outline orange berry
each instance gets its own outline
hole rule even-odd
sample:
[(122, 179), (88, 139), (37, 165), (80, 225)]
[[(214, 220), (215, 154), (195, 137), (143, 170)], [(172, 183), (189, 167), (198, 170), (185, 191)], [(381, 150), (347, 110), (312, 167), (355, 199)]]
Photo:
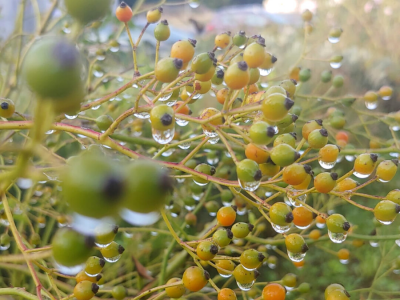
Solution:
[(223, 49), (227, 47), (231, 42), (232, 41), (231, 32), (227, 31), (229, 32), (226, 32), (219, 34), (215, 37), (215, 44), (218, 48)]
[(265, 40), (261, 37), (255, 42), (254, 42), (246, 47), (243, 53), (243, 58), (250, 68), (256, 68), (263, 64), (263, 63), (265, 59)]
[[(193, 58), (195, 52), (196, 40), (190, 39), (186, 40), (181, 40), (173, 44), (172, 49), (171, 47), (171, 52), (170, 56), (173, 58), (178, 58), (182, 60), (184, 64), (186, 64)], [(182, 68), (188, 67), (184, 65)]]
[[(255, 84), (251, 84), (248, 88), (249, 88), (249, 92), (247, 93), (251, 94), (255, 93), (259, 91), (258, 86)], [(244, 87), (244, 92), (246, 93), (247, 91), (247, 86)]]
[(229, 90), (227, 88), (223, 88), (221, 89), (217, 92), (216, 97), (218, 102), (223, 105), (228, 94)]
[(348, 260), (350, 256), (350, 251), (347, 249), (340, 249), (337, 253), (339, 259), (342, 260)]
[(319, 150), (319, 156), (320, 160), (326, 163), (332, 163), (336, 162), (337, 158), (340, 151), (338, 147), (338, 146), (331, 144), (327, 144)]
[(116, 17), (117, 17), (119, 21), (126, 23), (130, 21), (133, 15), (132, 9), (131, 9), (129, 5), (128, 6), (125, 2), (121, 2), (121, 4), (117, 7), (116, 12)]
[(300, 67), (296, 67), (294, 68), (290, 71), (289, 78), (295, 80), (297, 83), (299, 80), (299, 74), (301, 69)]
[(304, 165), (299, 163), (293, 163), (285, 168), (282, 177), (284, 182), (291, 185), (298, 185), (302, 183), (306, 178), (309, 173), (310, 175), (311, 169), (312, 168), (308, 165)]
[(207, 283), (210, 276), (208, 272), (196, 266), (192, 266), (192, 267), (187, 268), (184, 273), (182, 279), (184, 285), (189, 291), (196, 292), (202, 289)]
[(307, 140), (310, 133), (314, 130), (318, 129), (322, 129), (322, 123), (323, 123), (321, 119), (317, 119), (315, 120), (311, 120), (307, 122), (303, 125), (302, 132), (302, 136)]
[(336, 181), (338, 177), (337, 173), (332, 173), (325, 172), (318, 174), (314, 179), (314, 186), (317, 191), (321, 193), (329, 193), (336, 185)]
[(338, 140), (342, 140), (346, 141), (346, 143), (348, 142), (349, 138), (349, 136), (347, 132), (343, 131), (339, 131), (339, 133), (338, 131), (335, 137), (338, 142)]
[(261, 164), (266, 163), (269, 157), (269, 152), (265, 149), (252, 143), (249, 143), (246, 147), (245, 154), (247, 158), (253, 160), (259, 164)]
[(350, 178), (345, 178), (345, 179), (341, 181), (337, 184), (336, 189), (341, 192), (342, 192), (354, 189), (356, 186), (357, 188), (358, 183), (354, 180)]
[(223, 207), (218, 210), (217, 215), (217, 219), (220, 225), (227, 227), (232, 225), (235, 221), (236, 217), (236, 212), (234, 208), (235, 207), (230, 206), (228, 207)]
[(262, 293), (263, 300), (284, 300), (286, 296), (286, 292), (285, 288), (281, 285), (277, 283), (271, 283), (267, 285), (266, 285), (263, 290)]
[[(318, 240), (320, 238), (321, 234), (320, 230), (316, 229), (312, 230), (309, 234), (309, 238), (314, 240)], [(324, 222), (326, 221), (323, 218)], [(317, 219), (319, 217), (318, 215)]]
[(316, 222), (321, 224), (325, 224), (326, 223), (326, 219), (322, 217), (319, 215), (316, 217)]
[(218, 293), (218, 300), (236, 300), (237, 298), (235, 293), (232, 289), (226, 288), (222, 288)]
[(172, 107), (175, 111), (177, 113), (188, 115), (192, 114), (192, 112), (188, 106), (186, 105), (182, 105), (185, 103), (182, 101), (177, 101)]
[(304, 259), (298, 262), (293, 261), (293, 265), (297, 268), (299, 268), (299, 269), (303, 267), (305, 263), (305, 260)]
[(305, 207), (303, 206), (298, 206), (300, 207), (295, 207), (292, 212), (293, 216), (293, 223), (298, 227), (303, 228), (309, 226), (313, 220), (313, 213)]

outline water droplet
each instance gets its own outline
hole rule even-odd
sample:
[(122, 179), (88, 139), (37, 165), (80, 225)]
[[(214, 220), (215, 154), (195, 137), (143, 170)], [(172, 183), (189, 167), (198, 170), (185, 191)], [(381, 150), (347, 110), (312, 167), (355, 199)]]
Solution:
[(190, 148), (191, 143), (190, 142), (187, 142), (180, 144), (177, 146), (181, 149), (186, 150)]
[(77, 115), (69, 115), (65, 114), (65, 117), (70, 120), (75, 119), (79, 116)]
[(345, 265), (349, 263), (349, 259), (340, 259), (340, 263), (344, 264)]
[(184, 206), (186, 210), (191, 211), (193, 211), (195, 207), (195, 205), (186, 205)]
[(45, 228), (46, 227), (46, 223), (44, 222), (39, 222), (38, 225), (39, 228)]
[(242, 189), (246, 190), (247, 191), (253, 192), (253, 191), (257, 190), (260, 185), (260, 181), (258, 181), (246, 182), (239, 179), (239, 183)]
[(261, 82), (261, 84), (260, 84), (262, 88), (266, 88), (270, 85), (266, 82)]
[(289, 292), (294, 289), (294, 287), (290, 287), (285, 285), (284, 286), (288, 292)]
[(345, 155), (345, 159), (350, 162), (351, 162), (355, 160), (355, 156), (353, 155)]
[(97, 55), (96, 58), (98, 61), (102, 61), (105, 60), (105, 55)]
[(173, 152), (176, 150), (173, 148), (171, 148), (165, 151), (161, 154), (163, 157), (168, 157), (173, 154)]
[(88, 217), (77, 213), (73, 213), (71, 227), (76, 231), (84, 235), (93, 235), (95, 231), (95, 229), (102, 225), (104, 223), (108, 223), (115, 224), (115, 221), (111, 218), (107, 218), (109, 217), (99, 219)]
[(195, 183), (200, 186), (204, 186), (208, 184), (208, 182), (204, 183), (203, 182), (199, 182), (193, 179), (194, 183)]
[(229, 278), (233, 275), (231, 274), (225, 274), (227, 273), (223, 274), (222, 274), (220, 270), (217, 269), (218, 272), (221, 277), (225, 278)]
[(295, 225), (295, 227), (297, 227), (299, 229), (303, 230), (309, 228), (311, 224), (305, 226), (301, 226)]
[(218, 214), (215, 212), (209, 212), (209, 215), (212, 217), (214, 217)]
[(0, 251), (4, 251), (9, 249), (10, 247), (10, 243), (7, 244), (1, 245), (0, 246)]
[(121, 257), (121, 254), (118, 255), (113, 257), (104, 257), (103, 255), (104, 260), (110, 263), (114, 263), (118, 261)]
[(49, 130), (48, 131), (47, 130), (45, 134), (47, 135), (50, 135), (54, 133), (56, 131), (54, 130)]
[(85, 270), (85, 274), (90, 277), (95, 277), (101, 273), (99, 273), (93, 274), (89, 273)]
[(331, 169), (336, 165), (336, 161), (334, 162), (325, 162), (321, 160), (318, 160), (319, 163), (322, 168), (327, 169)]
[(378, 181), (384, 183), (386, 183), (390, 181), (388, 180), (384, 180), (380, 178), (378, 178)]
[(176, 178), (177, 182), (179, 183), (183, 183), (185, 180), (185, 178)]
[(291, 223), (287, 225), (283, 225), (283, 226), (272, 223), (271, 224), (273, 229), (278, 233), (285, 233), (289, 231), (291, 227)]
[(400, 130), (400, 126), (391, 126), (391, 129), (394, 131), (399, 131)]
[(176, 118), (176, 121), (177, 125), (181, 126), (182, 127), (186, 126), (187, 124), (188, 126), (189, 121), (180, 119), (178, 118)]
[(267, 197), (268, 197), (272, 196), (273, 192), (267, 191), (265, 193), (266, 198)]
[(338, 43), (340, 39), (339, 37), (328, 37), (329, 42), (333, 44)]
[(196, 1), (192, 1), (194, 2), (190, 2), (189, 5), (191, 8), (195, 8), (194, 9), (199, 7), (200, 5), (200, 3)]
[(160, 144), (167, 144), (172, 141), (175, 132), (175, 128), (173, 128), (165, 130), (158, 130), (154, 128), (152, 128), (152, 133), (153, 139), (159, 143)]
[[(196, 94), (191, 98), (194, 100), (200, 99), (202, 96), (201, 94)], [(190, 97), (192, 94), (193, 93), (187, 92), (187, 95)]]
[(245, 207), (240, 207), (242, 208), (237, 208), (237, 212), (236, 210), (237, 215), (242, 216), (246, 214), (247, 212), (247, 208)]
[(120, 215), (124, 220), (133, 225), (138, 226), (147, 226), (151, 225), (155, 223), (159, 220), (160, 216), (159, 212), (141, 213), (135, 212), (127, 209), (123, 209), (120, 213)]
[(192, 193), (192, 198), (197, 201), (198, 201), (203, 197), (204, 193), (204, 192), (198, 194)]
[(150, 114), (147, 112), (142, 112), (138, 113), (135, 113), (134, 116), (140, 119), (148, 119), (150, 118)]
[(218, 157), (212, 158), (207, 157), (207, 163), (211, 165), (215, 165), (218, 164), (219, 160), (219, 159)]
[(9, 227), (9, 223), (7, 219), (5, 219), (1, 218), (0, 220), (0, 224), (1, 224), (7, 227), (8, 225)]
[(62, 30), (65, 34), (69, 34), (71, 31), (72, 30), (68, 27), (63, 27)]
[(159, 101), (166, 101), (170, 99), (172, 95), (172, 92), (168, 93), (166, 93), (161, 96), (160, 95)]
[(254, 281), (250, 283), (243, 283), (243, 284), (238, 282), (237, 280), (236, 282), (238, 287), (243, 291), (249, 291), (253, 285), (254, 283)]
[(392, 157), (396, 157), (397, 159), (400, 155), (400, 153), (392, 152), (388, 154)]
[(358, 178), (363, 179), (368, 177), (372, 174), (362, 174), (358, 172), (355, 172), (352, 174)]
[(320, 229), (325, 228), (326, 224), (324, 223), (316, 222), (316, 227)]
[(28, 188), (32, 187), (33, 183), (31, 179), (27, 178), (18, 178), (17, 180), (17, 184), (19, 188), (24, 189), (30, 189)]
[(156, 236), (160, 233), (152, 231), (150, 234), (153, 236)]
[(213, 144), (217, 144), (219, 140), (219, 137), (215, 137), (213, 138), (209, 138), (208, 143)]
[(70, 267), (59, 264), (55, 261), (53, 263), (56, 270), (60, 273), (66, 275), (70, 275), (72, 276), (77, 274), (84, 269), (85, 264), (82, 264)]
[(267, 69), (261, 69), (260, 67), (259, 72), (260, 70), (260, 75), (262, 76), (266, 76), (270, 74), (272, 72), (273, 68)]
[(367, 109), (372, 110), (376, 109), (378, 105), (378, 101), (373, 102), (369, 102), (365, 101), (365, 107), (366, 105)]
[(392, 224), (395, 219), (394, 217), (392, 220), (387, 220), (383, 221), (378, 219), (376, 220), (378, 221), (382, 224), (384, 225), (388, 225)]
[(391, 96), (385, 96), (381, 98), (383, 99), (381, 100), (385, 100), (386, 101), (391, 99)]
[(119, 51), (119, 47), (110, 47), (110, 51), (114, 53), (118, 52)]
[(345, 241), (347, 236), (347, 232), (343, 233), (334, 233), (329, 230), (328, 231), (328, 235), (332, 242), (337, 243), (341, 243)]
[(341, 67), (342, 63), (340, 62), (331, 62), (330, 65), (333, 69), (337, 69)]
[(270, 263), (268, 263), (268, 267), (271, 269), (275, 269), (276, 268), (276, 264)]
[(370, 245), (375, 248), (379, 246), (379, 243), (375, 241), (369, 241)]
[(400, 239), (399, 239), (394, 242), (400, 247)]
[(306, 255), (306, 253), (298, 252), (299, 253), (294, 253), (288, 250), (287, 249), (288, 256), (291, 260), (295, 262), (299, 262), (303, 260)]

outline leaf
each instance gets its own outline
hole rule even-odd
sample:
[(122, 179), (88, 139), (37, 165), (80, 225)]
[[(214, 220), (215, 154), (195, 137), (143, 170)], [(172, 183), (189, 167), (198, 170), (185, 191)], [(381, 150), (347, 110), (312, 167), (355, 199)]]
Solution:
[(137, 271), (140, 276), (146, 279), (150, 280), (154, 280), (154, 278), (150, 276), (146, 268), (132, 255), (132, 258), (135, 264), (136, 268)]

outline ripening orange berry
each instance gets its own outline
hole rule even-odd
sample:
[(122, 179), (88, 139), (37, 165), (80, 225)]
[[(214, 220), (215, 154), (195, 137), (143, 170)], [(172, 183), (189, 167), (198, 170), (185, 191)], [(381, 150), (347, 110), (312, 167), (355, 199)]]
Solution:
[[(309, 234), (309, 238), (314, 240), (318, 240), (320, 238), (321, 234), (320, 230), (316, 229), (312, 230)], [(318, 215), (317, 219), (319, 217)]]
[(331, 144), (327, 144), (319, 150), (319, 158), (322, 162), (329, 163), (333, 163), (337, 160), (340, 150), (338, 146)]
[(215, 37), (215, 44), (218, 48), (223, 49), (227, 47), (231, 42), (232, 41), (231, 32), (229, 31), (227, 32), (226, 32), (219, 34)]
[(348, 142), (349, 138), (349, 136), (347, 132), (343, 131), (339, 131), (336, 135), (335, 137), (338, 142), (338, 140), (342, 140), (346, 141), (346, 143)]
[(259, 91), (258, 86), (256, 84), (252, 84), (248, 86), (246, 86), (245, 85), (244, 90), (245, 94), (247, 92), (247, 88), (249, 88), (249, 89), (248, 93), (251, 94), (255, 93)]
[(303, 267), (304, 267), (305, 263), (305, 260), (304, 259), (298, 262), (294, 261), (293, 260), (293, 265), (297, 268), (299, 269)]
[(308, 137), (311, 132), (317, 129), (322, 129), (322, 125), (323, 121), (321, 119), (317, 119), (315, 120), (311, 120), (307, 122), (303, 125), (302, 131), (302, 135), (304, 139), (308, 140)]
[(230, 91), (226, 88), (223, 88), (221, 89), (217, 92), (216, 97), (218, 102), (223, 105), (227, 96), (229, 92)]
[(290, 71), (289, 78), (295, 80), (297, 83), (299, 80), (299, 74), (301, 69), (300, 67), (296, 67), (294, 68)]
[(341, 260), (348, 260), (350, 256), (350, 251), (347, 249), (340, 249), (337, 253), (338, 258)]
[(310, 175), (311, 169), (312, 168), (308, 165), (304, 165), (299, 163), (293, 163), (285, 168), (283, 174), (282, 173), (282, 178), (284, 182), (290, 185), (298, 185), (302, 183), (306, 178), (309, 173)]
[(398, 167), (398, 161), (397, 159), (394, 159), (390, 160), (385, 160), (379, 163), (376, 170), (376, 174), (381, 182), (387, 182), (391, 180), (396, 174)]
[(221, 226), (228, 227), (232, 225), (235, 221), (236, 217), (236, 212), (235, 207), (229, 206), (225, 207), (223, 207), (218, 210), (217, 214), (217, 218), (218, 222)]
[(246, 47), (243, 53), (243, 58), (244, 60), (250, 68), (256, 68), (263, 64), (265, 57), (265, 41), (266, 40), (261, 37), (259, 37), (257, 41), (251, 44)]
[(350, 178), (345, 178), (345, 179), (341, 181), (337, 184), (336, 189), (337, 190), (341, 192), (348, 191), (354, 189), (358, 185), (357, 181), (354, 180)]
[[(197, 41), (192, 39), (187, 39), (189, 40), (180, 40), (173, 44), (170, 55), (173, 58), (177, 58), (182, 60), (184, 64), (187, 64), (193, 57), (195, 52), (195, 48)], [(185, 69), (188, 66), (186, 65)]]
[(158, 7), (158, 8), (153, 9), (147, 12), (146, 18), (148, 23), (158, 23), (156, 22), (160, 21), (162, 13), (163, 13), (163, 9), (162, 7)]
[(263, 300), (284, 300), (286, 296), (286, 292), (285, 288), (281, 285), (277, 283), (269, 283), (269, 284), (265, 286), (262, 292), (262, 294)]
[(218, 300), (236, 300), (237, 298), (235, 293), (232, 289), (226, 288), (222, 288), (218, 293)]
[(378, 158), (378, 155), (373, 153), (369, 154), (370, 153), (364, 153), (356, 157), (354, 164), (354, 168), (355, 172), (356, 172), (363, 175), (370, 175), (374, 169)]
[(293, 216), (293, 222), (296, 226), (300, 228), (304, 228), (309, 226), (313, 220), (313, 213), (305, 207), (303, 206), (298, 206), (300, 207), (295, 207), (292, 212)]
[(253, 160), (259, 164), (261, 164), (266, 163), (269, 157), (269, 152), (265, 149), (252, 143), (249, 143), (246, 147), (245, 154), (247, 158)]
[(207, 283), (210, 277), (209, 273), (201, 268), (196, 266), (192, 266), (192, 267), (187, 268), (184, 273), (182, 279), (184, 285), (189, 291), (196, 292), (202, 289)]
[(116, 12), (116, 16), (119, 21), (126, 23), (130, 21), (133, 15), (132, 9), (131, 9), (129, 5), (128, 6), (125, 2), (121, 2), (121, 4), (117, 7)]
[(338, 177), (337, 173), (332, 173), (325, 172), (318, 174), (314, 179), (314, 186), (317, 191), (321, 193), (329, 193), (336, 185), (336, 181)]
[(182, 105), (185, 103), (182, 101), (178, 101), (171, 107), (176, 111), (174, 112), (187, 115), (191, 115), (193, 113), (187, 105)]
[(326, 223), (326, 219), (319, 215), (316, 217), (316, 222), (320, 224), (325, 224)]

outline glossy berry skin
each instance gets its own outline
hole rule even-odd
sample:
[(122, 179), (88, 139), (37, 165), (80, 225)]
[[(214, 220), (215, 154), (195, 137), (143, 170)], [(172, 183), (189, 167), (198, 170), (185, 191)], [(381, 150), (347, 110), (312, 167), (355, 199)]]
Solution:
[(78, 283), (77, 284), (74, 288), (73, 294), (77, 300), (90, 300), (97, 292), (99, 288), (99, 286), (95, 283), (88, 281), (82, 281)]
[[(228, 275), (232, 273), (228, 273), (231, 272), (235, 269), (236, 266), (235, 263), (230, 260), (218, 260), (216, 263), (216, 264), (218, 267), (223, 269), (226, 270), (225, 273), (223, 270), (217, 269), (218, 272), (223, 275)], [(228, 272), (226, 272), (227, 270)]]
[(216, 69), (216, 65), (214, 63), (209, 70), (206, 73), (202, 74), (195, 74), (195, 79), (202, 82), (210, 81), (213, 77), (215, 73)]
[(192, 60), (191, 69), (191, 70), (197, 74), (204, 74), (208, 72), (209, 70), (213, 65), (214, 53), (210, 52), (206, 52), (198, 55)]
[(345, 178), (345, 179), (339, 182), (336, 187), (335, 190), (342, 192), (346, 191), (351, 190), (358, 186), (358, 183), (354, 180), (350, 178)]
[(265, 45), (263, 39), (261, 39), (256, 42), (251, 43), (251, 44), (246, 47), (243, 53), (243, 58), (250, 68), (256, 68), (262, 65), (264, 61), (265, 57)]
[(318, 240), (321, 236), (321, 231), (317, 229), (312, 230), (309, 234), (309, 238), (313, 240)]
[(289, 224), (293, 221), (293, 216), (291, 208), (285, 203), (283, 202), (275, 202), (271, 207), (269, 213), (271, 220), (271, 222), (277, 225), (281, 226), (285, 226)]
[(114, 286), (111, 291), (111, 293), (114, 299), (119, 300), (121, 300), (125, 298), (127, 293), (125, 287), (118, 285), (119, 286)]
[(339, 38), (341, 35), (343, 31), (341, 28), (335, 28), (337, 27), (333, 28), (329, 31), (329, 36), (332, 37)]
[(255, 269), (259, 267), (263, 261), (265, 257), (262, 253), (254, 249), (246, 249), (248, 250), (243, 251), (240, 257), (240, 262), (243, 266), (244, 267), (248, 269)]
[(306, 190), (310, 184), (313, 179), (313, 172), (311, 172), (311, 173), (307, 175), (304, 181), (297, 185), (292, 185), (292, 187), (296, 190)]
[(385, 160), (379, 163), (376, 170), (376, 176), (378, 176), (380, 180), (382, 180), (386, 182), (391, 180), (396, 174), (398, 167), (398, 160), (394, 159), (392, 160)]
[(276, 125), (280, 130), (286, 128), (290, 125), (294, 124), (298, 118), (298, 116), (294, 114), (287, 114), (283, 119), (276, 123)]
[(281, 94), (271, 94), (263, 100), (261, 109), (266, 120), (274, 122), (277, 122), (283, 119), (287, 114), (290, 108), (294, 105), (294, 101)]
[(369, 91), (365, 93), (363, 98), (364, 98), (365, 101), (370, 103), (375, 102), (376, 102), (378, 98), (378, 94), (374, 91)]
[(274, 176), (280, 171), (280, 166), (277, 165), (273, 163), (271, 159), (269, 159), (266, 163), (258, 165), (261, 171), (263, 176), (273, 177)]
[(329, 163), (337, 162), (336, 161), (337, 159), (340, 151), (339, 147), (336, 145), (331, 144), (327, 144), (319, 150), (319, 159), (324, 162)]
[(105, 260), (96, 256), (91, 256), (86, 260), (85, 267), (84, 271), (85, 269), (86, 274), (90, 275), (95, 276), (101, 272), (105, 264)]
[(217, 299), (220, 300), (236, 300), (237, 298), (235, 292), (231, 289), (227, 288), (223, 288), (218, 292), (218, 296)]
[(273, 145), (275, 147), (280, 144), (286, 144), (292, 147), (293, 148), (295, 148), (296, 138), (297, 138), (295, 133), (293, 132), (289, 133), (286, 133), (278, 135), (275, 139)]
[(66, 8), (68, 13), (74, 18), (83, 24), (87, 24), (105, 17), (110, 10), (112, 0), (87, 0), (83, 1), (79, 0), (64, 0), (64, 4)]
[(225, 247), (230, 244), (231, 240), (232, 242), (233, 235), (232, 231), (229, 229), (219, 228), (213, 235), (213, 241), (220, 247)]
[(334, 283), (335, 284), (330, 284), (325, 290), (325, 299), (327, 299), (330, 294), (334, 291), (336, 290), (345, 291), (345, 290), (344, 286), (340, 284)]
[(175, 113), (173, 108), (165, 104), (161, 104), (152, 108), (150, 112), (150, 119), (152, 128), (163, 131), (166, 130), (173, 128), (175, 124)]
[(99, 129), (104, 131), (108, 129), (113, 122), (114, 121), (112, 117), (108, 115), (102, 115), (97, 118), (96, 119), (96, 124)]
[(297, 185), (303, 182), (311, 171), (311, 167), (309, 165), (305, 165), (297, 163), (295, 163), (286, 167), (283, 172), (282, 177), (283, 181), (288, 184), (291, 185)]
[(202, 241), (197, 245), (196, 252), (197, 256), (202, 260), (206, 261), (210, 260), (214, 258), (218, 252), (218, 248), (213, 242), (209, 241)]
[(323, 129), (318, 129), (314, 130), (309, 134), (308, 139), (309, 146), (314, 149), (319, 149), (323, 147), (327, 144), (328, 140), (328, 133), (326, 129), (322, 128)]
[(243, 265), (239, 264), (235, 269), (234, 268), (233, 275), (236, 281), (241, 284), (249, 284), (255, 281), (259, 274), (257, 270), (249, 271), (244, 268)]
[(167, 20), (162, 20), (161, 22), (157, 24), (154, 30), (154, 37), (155, 37), (157, 41), (167, 41), (170, 36), (170, 29)]
[(301, 235), (294, 233), (292, 234), (290, 234), (285, 237), (285, 243), (287, 250), (293, 253), (306, 253), (308, 250), (309, 249), (304, 239)]
[(246, 157), (260, 164), (267, 162), (267, 161), (269, 157), (269, 153), (266, 149), (256, 145), (252, 143), (250, 143), (246, 146), (245, 153)]
[(350, 225), (344, 217), (345, 216), (343, 216), (339, 214), (331, 214), (326, 220), (327, 229), (333, 233), (343, 233), (347, 232), (350, 228)]
[(255, 144), (264, 145), (265, 145), (269, 144), (272, 140), (275, 134), (275, 129), (267, 123), (262, 121), (258, 121), (260, 122), (253, 123), (249, 131), (249, 135), (252, 140)]
[(367, 175), (371, 174), (375, 167), (378, 156), (374, 154), (365, 153), (360, 155), (355, 159), (354, 166), (355, 172), (359, 172), (358, 173)]
[(302, 131), (302, 135), (307, 141), (308, 139), (308, 137), (311, 132), (317, 129), (322, 129), (322, 120), (318, 119), (317, 120), (313, 120), (309, 121), (303, 125)]
[(202, 269), (196, 266), (192, 266), (192, 267), (187, 268), (184, 273), (182, 279), (183, 283), (186, 288), (187, 289), (192, 292), (196, 292), (202, 289), (207, 283), (210, 276), (207, 271), (205, 271)]
[(282, 279), (282, 284), (287, 287), (292, 288), (296, 287), (297, 283), (297, 276), (295, 274), (291, 273), (287, 273)]
[(113, 241), (107, 246), (103, 248), (100, 248), (100, 251), (104, 258), (108, 259), (112, 259), (121, 255), (125, 251), (124, 247)]
[(263, 63), (257, 68), (264, 70), (268, 70), (272, 69), (274, 65), (277, 60), (277, 58), (273, 55), (267, 52), (265, 52), (265, 57)]
[[(204, 124), (202, 124), (202, 126), (203, 130), (212, 131), (214, 131), (214, 126), (217, 126), (224, 124), (225, 120), (223, 116), (222, 115), (219, 117), (215, 118), (208, 122), (209, 124)], [(210, 107), (205, 109), (200, 113), (199, 118), (203, 120), (206, 119), (210, 118), (218, 114), (220, 114), (220, 111), (212, 107)], [(211, 124), (212, 126), (208, 125)]]
[[(23, 66), (23, 74), (29, 87), (37, 94), (44, 98), (50, 98), (62, 100), (62, 98), (72, 94), (73, 90), (81, 90), (82, 84), (81, 74), (82, 64), (79, 52), (74, 45), (67, 40), (60, 38), (50, 37), (46, 37), (37, 40), (30, 49), (25, 58)], [(81, 99), (71, 100), (79, 103)]]
[(189, 105), (182, 105), (185, 103), (182, 101), (177, 101), (172, 107), (176, 113), (187, 115), (191, 115), (192, 113), (192, 112), (188, 106)]
[(293, 223), (297, 226), (302, 228), (306, 227), (310, 225), (314, 218), (313, 213), (305, 207), (303, 206), (298, 206), (300, 207), (295, 207), (292, 212), (293, 216)]
[(393, 89), (391, 87), (387, 86), (383, 86), (379, 89), (378, 93), (380, 97), (384, 98), (391, 97), (393, 93)]
[(286, 296), (286, 292), (285, 288), (281, 285), (277, 283), (268, 283), (263, 289), (262, 294), (263, 300), (284, 300)]
[(285, 89), (288, 94), (287, 96), (292, 99), (296, 90), (296, 86), (297, 82), (294, 80), (283, 80), (279, 85)]
[(175, 80), (178, 76), (181, 69), (183, 65), (183, 61), (181, 59), (175, 58), (164, 58), (160, 60), (159, 60), (155, 68), (155, 76), (158, 81), (165, 83), (169, 83)]
[(12, 117), (15, 111), (15, 106), (13, 101), (9, 99), (0, 98), (0, 117), (7, 118), (8, 118)]
[[(260, 77), (260, 72), (258, 68), (250, 68), (249, 71), (250, 77), (248, 85), (253, 85), (253, 84), (257, 83)], [(249, 93), (253, 93), (255, 91), (251, 91), (250, 89)], [(255, 87), (257, 87), (256, 85)]]
[(131, 19), (133, 15), (132, 9), (131, 9), (129, 5), (128, 6), (125, 2), (121, 2), (121, 3), (117, 8), (115, 13), (118, 20), (124, 23), (129, 22)]
[(386, 195), (385, 199), (389, 200), (395, 203), (400, 204), (400, 191), (399, 189), (395, 189), (391, 191)]
[[(124, 199), (124, 207), (136, 212), (143, 213), (147, 213), (159, 210), (165, 203), (167, 197), (172, 189), (172, 182), (168, 174), (167, 170), (163, 169), (160, 165), (153, 161), (149, 160), (137, 160), (133, 163), (131, 163), (127, 169), (127, 193)], [(140, 177), (136, 175), (140, 173)]]
[(254, 226), (250, 224), (242, 222), (238, 222), (233, 225), (231, 229), (232, 232), (234, 237), (237, 238), (244, 238), (253, 230)]
[(244, 31), (239, 31), (238, 33), (234, 35), (232, 41), (235, 46), (239, 47), (245, 44), (247, 39), (246, 35)]
[(146, 18), (148, 23), (157, 23), (161, 18), (162, 12), (163, 14), (163, 9), (160, 7), (153, 9), (147, 12)]
[(76, 282), (78, 283), (82, 281), (89, 281), (95, 283), (99, 281), (102, 277), (101, 273), (96, 276), (92, 277), (87, 275), (84, 270), (83, 270), (79, 272), (75, 277)]
[[(212, 176), (214, 175), (216, 171), (215, 167), (211, 166), (207, 164), (200, 164), (196, 166), (194, 170), (198, 172), (202, 173), (206, 175)], [(204, 184), (208, 182), (208, 180), (195, 175), (193, 175), (192, 178), (197, 182)]]
[(350, 296), (345, 290), (336, 289), (329, 293), (329, 295), (324, 299), (329, 300), (348, 300), (350, 299), (349, 295)]
[(186, 86), (186, 91), (190, 93), (196, 92), (196, 93), (200, 94), (204, 94), (208, 92), (211, 88), (211, 81), (201, 81), (197, 80), (191, 85)]
[(115, 214), (121, 208), (121, 201), (126, 191), (126, 185), (119, 164), (109, 159), (105, 159), (103, 156), (91, 155), (82, 155), (76, 157), (68, 166), (62, 175), (62, 192), (64, 199), (72, 210), (82, 215), (95, 218), (99, 218)]
[(215, 44), (218, 48), (223, 49), (227, 47), (232, 41), (231, 33), (229, 32), (226, 32), (216, 35), (215, 40)]
[(228, 227), (232, 225), (235, 221), (236, 217), (236, 211), (233, 207), (229, 206), (230, 207), (223, 207), (218, 210), (217, 217), (218, 222), (221, 226)]
[(239, 181), (244, 182), (249, 182), (260, 181), (262, 175), (258, 165), (254, 160), (249, 159), (245, 159), (236, 164), (236, 171)]
[(336, 173), (332, 173), (325, 172), (318, 174), (314, 179), (314, 186), (317, 191), (321, 193), (328, 193), (333, 190), (333, 189), (336, 185), (336, 181), (338, 177)]
[[(183, 285), (178, 285), (165, 288), (165, 291), (168, 297), (173, 298), (178, 298), (182, 297), (185, 293), (186, 291), (184, 285), (182, 284)], [(167, 284), (172, 284), (181, 281), (181, 279), (179, 278), (172, 278), (167, 281)]]
[(171, 49), (170, 57), (175, 58), (181, 59), (184, 63), (188, 63), (193, 57), (195, 52), (195, 48), (196, 42), (195, 40), (188, 39), (190, 40), (181, 40), (174, 43)]
[(299, 157), (299, 153), (295, 151), (295, 149), (289, 145), (285, 144), (279, 144), (272, 149), (270, 153), (271, 160), (277, 165), (281, 167), (284, 167), (289, 165), (296, 161)]
[(53, 257), (58, 264), (69, 267), (75, 266), (84, 263), (90, 255), (94, 242), (92, 238), (86, 237), (71, 229), (63, 227), (59, 229), (54, 236), (52, 242), (52, 247)]
[(341, 260), (348, 260), (350, 256), (350, 251), (347, 249), (340, 249), (337, 253), (338, 258)]
[(224, 79), (224, 80), (226, 84), (230, 89), (237, 90), (241, 89), (248, 85), (250, 81), (250, 72), (247, 63), (243, 61), (241, 61), (230, 65), (225, 72)]
[(375, 206), (374, 211), (375, 218), (379, 221), (384, 224), (389, 224), (393, 222), (397, 215), (400, 211), (400, 205), (389, 200), (382, 200)]

